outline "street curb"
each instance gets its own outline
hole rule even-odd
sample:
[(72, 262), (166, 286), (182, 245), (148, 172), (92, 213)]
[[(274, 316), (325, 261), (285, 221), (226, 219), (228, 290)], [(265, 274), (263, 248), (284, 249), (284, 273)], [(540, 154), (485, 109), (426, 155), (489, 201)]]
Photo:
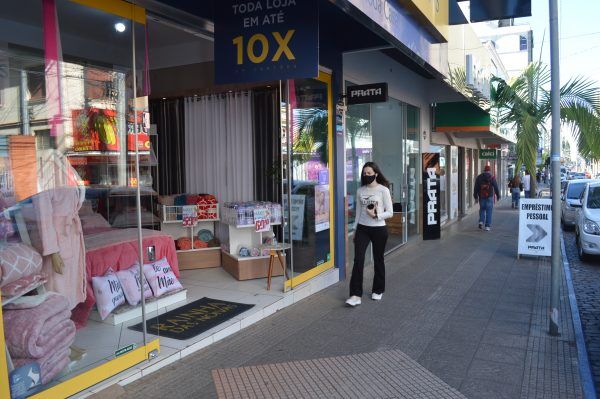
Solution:
[(581, 319), (579, 313), (577, 302), (570, 270), (570, 267), (566, 252), (563, 236), (561, 232), (561, 248), (563, 263), (563, 268), (567, 285), (569, 301), (572, 315), (572, 319), (578, 354), (580, 376), (584, 398), (589, 399), (597, 399), (595, 386), (591, 371), (590, 364), (582, 328)]

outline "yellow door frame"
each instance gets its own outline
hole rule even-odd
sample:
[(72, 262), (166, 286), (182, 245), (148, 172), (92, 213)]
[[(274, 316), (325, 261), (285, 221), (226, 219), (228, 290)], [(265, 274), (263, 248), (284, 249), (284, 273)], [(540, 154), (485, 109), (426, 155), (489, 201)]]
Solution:
[(334, 110), (332, 92), (332, 75), (319, 69), (317, 80), (326, 84), (327, 88), (328, 126), (328, 158), (329, 180), (329, 196), (330, 210), (329, 214), (330, 232), (330, 253), (331, 255), (329, 260), (299, 275), (286, 280), (284, 284), (284, 292), (305, 282), (329, 269), (334, 268), (335, 252), (334, 231), (335, 227), (334, 220), (334, 192), (333, 135)]

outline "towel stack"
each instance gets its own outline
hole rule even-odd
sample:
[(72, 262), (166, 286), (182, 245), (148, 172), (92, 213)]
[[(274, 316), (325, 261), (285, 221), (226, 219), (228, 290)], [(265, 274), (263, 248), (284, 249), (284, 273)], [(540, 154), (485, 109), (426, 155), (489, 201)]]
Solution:
[(68, 299), (61, 295), (54, 293), (49, 293), (43, 301), (37, 300), (33, 297), (29, 300), (7, 305), (3, 313), (4, 319), (6, 344), (15, 366), (20, 367), (28, 363), (37, 362), (41, 370), (42, 383), (48, 383), (69, 364), (70, 347), (73, 345), (76, 331), (74, 322), (70, 318), (71, 314)]

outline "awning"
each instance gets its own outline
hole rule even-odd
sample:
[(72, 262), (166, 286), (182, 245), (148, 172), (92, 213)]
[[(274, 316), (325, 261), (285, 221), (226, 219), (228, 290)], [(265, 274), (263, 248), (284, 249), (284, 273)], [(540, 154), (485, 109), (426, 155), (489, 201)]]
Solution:
[(451, 142), (453, 138), (464, 139), (473, 139), (482, 144), (488, 145), (497, 144), (505, 144), (514, 143), (511, 139), (499, 133), (491, 123), (491, 119), (490, 114), (469, 101), (463, 101), (459, 102), (453, 102), (437, 103), (434, 109), (434, 119), (435, 125), (433, 131), (436, 133), (446, 134)]

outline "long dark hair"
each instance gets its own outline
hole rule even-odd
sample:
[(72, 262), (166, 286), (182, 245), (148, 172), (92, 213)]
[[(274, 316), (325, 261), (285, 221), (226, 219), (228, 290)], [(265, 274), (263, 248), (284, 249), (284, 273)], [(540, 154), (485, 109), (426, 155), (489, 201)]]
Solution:
[[(390, 184), (381, 171), (381, 170), (377, 164), (373, 162), (366, 162), (363, 166), (362, 170), (361, 171), (361, 178), (362, 176), (365, 168), (368, 167), (372, 168), (374, 172), (375, 172), (377, 176), (376, 179), (377, 183), (389, 188)], [(362, 182), (361, 180), (361, 184), (361, 185), (365, 185)]]

